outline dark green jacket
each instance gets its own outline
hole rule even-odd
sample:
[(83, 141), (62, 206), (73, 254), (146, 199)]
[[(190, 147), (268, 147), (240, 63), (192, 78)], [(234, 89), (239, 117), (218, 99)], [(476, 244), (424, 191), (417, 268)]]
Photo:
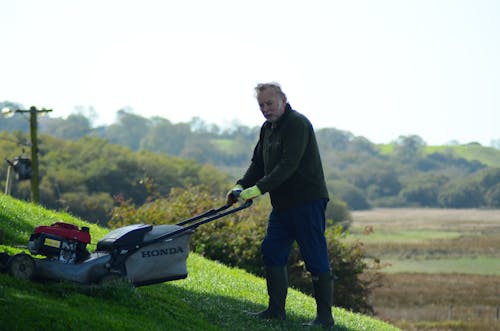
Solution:
[(313, 127), (307, 118), (294, 110), (287, 104), (285, 112), (276, 123), (265, 122), (261, 128), (259, 140), (254, 150), (250, 166), (243, 177), (237, 183), (246, 188), (255, 185), (264, 193), (269, 192), (273, 208), (280, 209), (287, 209), (320, 198), (328, 198), (328, 192), (326, 187), (320, 155)]

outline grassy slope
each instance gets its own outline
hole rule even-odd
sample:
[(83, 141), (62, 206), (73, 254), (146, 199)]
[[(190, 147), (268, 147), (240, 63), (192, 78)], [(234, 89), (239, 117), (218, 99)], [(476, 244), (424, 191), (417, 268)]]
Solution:
[[(295, 290), (290, 290), (287, 306), (288, 320), (284, 322), (257, 321), (243, 311), (264, 309), (267, 298), (264, 280), (237, 269), (227, 267), (215, 262), (207, 260), (195, 254), (191, 254), (188, 260), (189, 277), (184, 280), (138, 288), (132, 288), (125, 284), (102, 288), (86, 287), (69, 284), (48, 283), (44, 284), (21, 281), (0, 273), (0, 327), (7, 330), (38, 330), (42, 329), (61, 330), (203, 330), (304, 330), (300, 323), (313, 318), (315, 306), (313, 299)], [(33, 228), (38, 225), (47, 225), (57, 220), (61, 220), (80, 225), (87, 224), (66, 214), (53, 212), (0, 195), (0, 227), (4, 232), (4, 246), (0, 245), (0, 251), (16, 252), (21, 249), (13, 247), (26, 243)], [(337, 322), (336, 330), (399, 330), (392, 326), (375, 319), (334, 308), (334, 312)], [(109, 231), (91, 224), (92, 243)]]

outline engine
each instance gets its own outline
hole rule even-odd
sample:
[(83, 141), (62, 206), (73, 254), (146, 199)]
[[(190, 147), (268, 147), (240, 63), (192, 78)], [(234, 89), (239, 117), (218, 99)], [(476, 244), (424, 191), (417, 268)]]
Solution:
[(29, 251), (33, 254), (40, 254), (64, 263), (76, 263), (85, 259), (90, 255), (86, 247), (90, 243), (91, 239), (88, 226), (80, 229), (75, 225), (61, 222), (57, 222), (49, 226), (40, 226), (35, 228), (34, 232), (31, 236), (28, 245)]

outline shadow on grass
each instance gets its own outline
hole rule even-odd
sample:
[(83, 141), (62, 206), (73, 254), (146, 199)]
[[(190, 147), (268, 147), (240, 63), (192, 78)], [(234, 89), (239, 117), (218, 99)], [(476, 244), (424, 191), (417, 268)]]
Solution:
[[(258, 312), (266, 309), (266, 307), (249, 301), (244, 298), (239, 299), (206, 293), (195, 292), (168, 283), (161, 285), (164, 288), (160, 291), (174, 295), (185, 302), (196, 311), (203, 315), (204, 318), (211, 321), (215, 325), (224, 330), (323, 330), (319, 327), (307, 328), (301, 324), (310, 322), (310, 313), (298, 314), (287, 311), (287, 318), (285, 321), (267, 320), (262, 320), (250, 315), (251, 312)], [(358, 329), (352, 328), (342, 325), (342, 321), (337, 318), (334, 331), (357, 331)]]

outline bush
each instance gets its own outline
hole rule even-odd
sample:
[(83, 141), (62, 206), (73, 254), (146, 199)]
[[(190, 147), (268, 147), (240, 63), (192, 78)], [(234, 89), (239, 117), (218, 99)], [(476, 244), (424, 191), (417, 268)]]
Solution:
[(350, 209), (355, 210), (364, 210), (372, 208), (366, 199), (366, 198), (362, 190), (351, 184), (345, 181), (335, 180), (337, 181), (333, 181), (331, 190), (334, 196), (339, 198), (346, 202)]

